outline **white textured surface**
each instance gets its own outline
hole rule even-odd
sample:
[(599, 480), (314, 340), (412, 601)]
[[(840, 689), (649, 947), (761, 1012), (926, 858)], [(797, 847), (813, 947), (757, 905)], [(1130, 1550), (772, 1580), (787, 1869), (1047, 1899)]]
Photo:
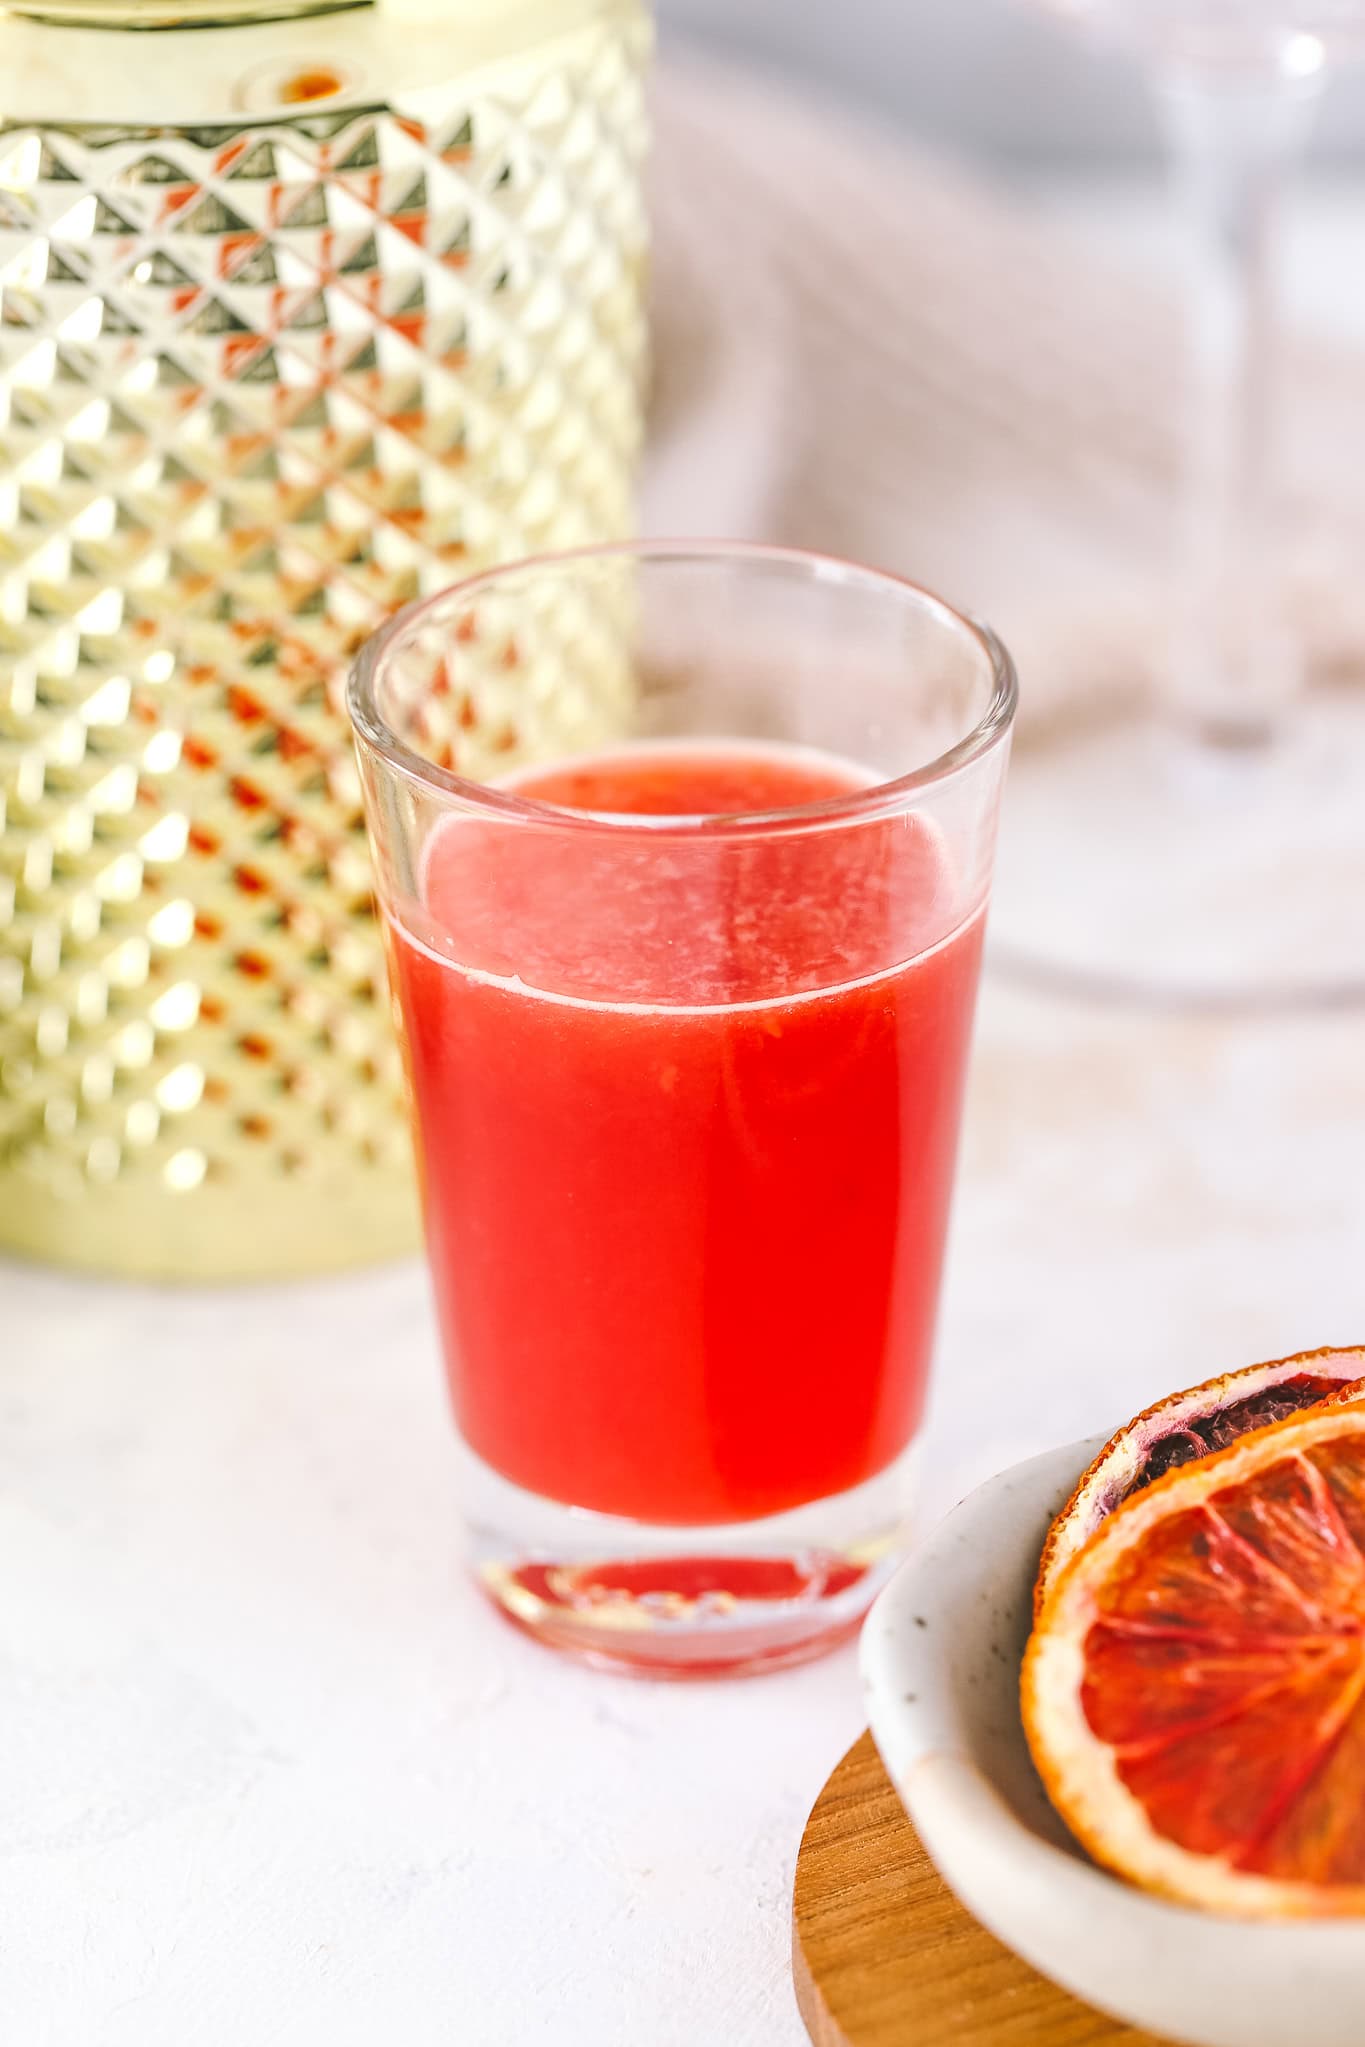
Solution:
[[(789, 1882), (804, 1812), (861, 1718), (851, 1650), (804, 1672), (727, 1685), (663, 1689), (577, 1672), (504, 1630), (460, 1581), (451, 1454), (422, 1276), (415, 1267), (318, 1286), (207, 1296), (129, 1291), (0, 1266), (0, 2003), (6, 2040), (35, 2047), (509, 2047), (798, 2047), (787, 1967)], [(1365, 1083), (1358, 1019), (1291, 1025), (1174, 1024), (1055, 1006), (994, 984), (984, 1006), (930, 1452), (926, 1519), (990, 1469), (1128, 1413), (1159, 1391), (1258, 1356), (1359, 1337)]]

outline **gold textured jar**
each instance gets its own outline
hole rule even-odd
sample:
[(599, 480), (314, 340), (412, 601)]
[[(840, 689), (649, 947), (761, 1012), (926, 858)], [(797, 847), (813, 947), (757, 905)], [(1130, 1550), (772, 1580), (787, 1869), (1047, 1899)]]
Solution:
[(388, 0), (338, 8), (58, 0), (0, 24), (0, 1247), (130, 1274), (201, 1278), (305, 1271), (382, 1255), (417, 1241), (410, 1157), (341, 686), (349, 655), (391, 609), (494, 560), (618, 535), (628, 526), (642, 356), (642, 81), (649, 27), (637, 0)]

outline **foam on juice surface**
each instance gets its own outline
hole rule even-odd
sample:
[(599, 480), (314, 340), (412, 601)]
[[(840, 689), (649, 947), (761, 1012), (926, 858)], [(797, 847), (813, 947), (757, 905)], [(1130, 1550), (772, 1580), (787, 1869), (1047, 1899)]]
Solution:
[(857, 764), (813, 749), (750, 743), (653, 742), (517, 772), (499, 786), (580, 816), (640, 818), (639, 830), (599, 831), (535, 817), (451, 816), (437, 825), (423, 853), (420, 903), (399, 906), (397, 921), (405, 938), (445, 964), (485, 980), (557, 1000), (642, 1010), (759, 1006), (798, 999), (875, 979), (944, 945), (981, 906), (962, 902), (942, 836), (924, 815), (908, 812), (774, 833), (671, 832), (667, 821), (794, 810), (876, 787), (878, 778)]

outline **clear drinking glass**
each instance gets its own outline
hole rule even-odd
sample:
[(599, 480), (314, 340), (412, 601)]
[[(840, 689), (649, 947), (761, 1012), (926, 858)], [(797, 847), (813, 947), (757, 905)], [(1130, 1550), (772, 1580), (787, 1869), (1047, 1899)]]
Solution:
[(1174, 584), (1164, 690), (1157, 712), (1056, 732), (1022, 753), (1012, 778), (1008, 874), (995, 927), (1001, 959), (1103, 991), (1220, 1006), (1312, 1005), (1365, 998), (1365, 701), (1305, 674), (1287, 587), (1294, 538), (1283, 501), (1277, 352), (1277, 236), (1282, 200), (1331, 60), (1359, 48), (1365, 33), (1365, 0), (1038, 0), (1051, 11), (1084, 21), (1130, 49), (1150, 77), (1169, 145), (1182, 217), (1189, 231), (1190, 311), (1185, 505), (1173, 535)]
[(779, 1664), (813, 1654), (855, 1625), (894, 1560), (910, 1498), (907, 1459), (924, 1401), (1000, 791), (1016, 694), (1010, 660), (992, 635), (916, 586), (864, 568), (772, 548), (652, 544), (568, 553), (493, 571), (400, 613), (362, 653), (349, 689), (410, 1086), (428, 1239), (478, 1578), (504, 1613), (545, 1641), (639, 1671), (694, 1673)]

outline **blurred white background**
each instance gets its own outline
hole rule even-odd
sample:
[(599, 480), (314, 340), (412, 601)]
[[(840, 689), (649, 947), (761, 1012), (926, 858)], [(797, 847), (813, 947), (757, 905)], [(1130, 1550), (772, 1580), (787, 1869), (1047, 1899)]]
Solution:
[[(809, 82), (934, 140), (1021, 167), (1102, 164), (1117, 169), (1155, 160), (1158, 139), (1140, 84), (1130, 64), (1043, 13), (1035, 0), (816, 0), (656, 0), (665, 38), (686, 39)], [(1318, 123), (1314, 151), (1323, 157), (1359, 156), (1365, 129), (1364, 67), (1333, 80)]]

